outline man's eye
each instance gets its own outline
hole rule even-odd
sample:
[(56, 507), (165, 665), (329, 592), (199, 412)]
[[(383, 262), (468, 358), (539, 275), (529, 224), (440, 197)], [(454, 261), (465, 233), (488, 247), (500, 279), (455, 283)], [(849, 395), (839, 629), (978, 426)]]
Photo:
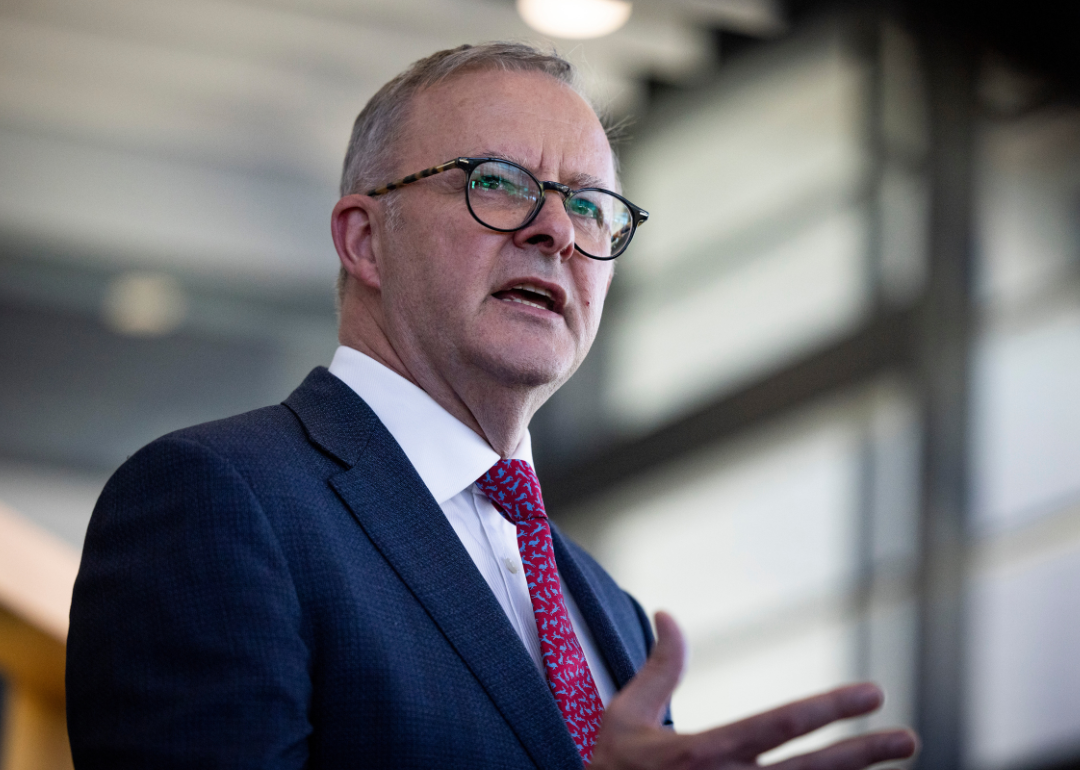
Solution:
[(599, 208), (594, 202), (583, 199), (575, 198), (571, 200), (570, 213), (573, 215), (593, 219), (601, 219), (601, 214)]
[(484, 175), (473, 180), (473, 187), (488, 190), (497, 190), (502, 189), (512, 192), (515, 186), (507, 180), (501, 177), (492, 175)]

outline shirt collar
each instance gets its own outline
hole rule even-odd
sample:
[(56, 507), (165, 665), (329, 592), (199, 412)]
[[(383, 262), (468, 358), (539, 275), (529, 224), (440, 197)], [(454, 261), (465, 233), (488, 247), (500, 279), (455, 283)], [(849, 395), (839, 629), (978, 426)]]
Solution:
[[(399, 444), (436, 501), (441, 505), (471, 485), (501, 459), (484, 439), (448, 412), (424, 391), (389, 368), (360, 352), (346, 346), (338, 346), (329, 368), (330, 373), (339, 378), (364, 400)], [(512, 458), (533, 464), (530, 435), (527, 429)]]

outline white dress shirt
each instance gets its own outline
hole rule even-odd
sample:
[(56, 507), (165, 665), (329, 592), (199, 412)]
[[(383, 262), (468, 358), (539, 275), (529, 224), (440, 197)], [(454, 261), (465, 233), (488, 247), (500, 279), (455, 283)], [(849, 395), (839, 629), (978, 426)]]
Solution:
[[(518, 547), (516, 526), (504, 517), (474, 483), (501, 459), (484, 439), (444, 409), (424, 391), (375, 360), (351, 348), (340, 345), (328, 370), (361, 396), (395, 438), (447, 518), (543, 676), (544, 668), (532, 605)], [(570, 592), (561, 584), (569, 616), (582, 647), (600, 697), (605, 707), (615, 691), (614, 683), (591, 634)], [(512, 458), (533, 464), (530, 435), (527, 430)]]

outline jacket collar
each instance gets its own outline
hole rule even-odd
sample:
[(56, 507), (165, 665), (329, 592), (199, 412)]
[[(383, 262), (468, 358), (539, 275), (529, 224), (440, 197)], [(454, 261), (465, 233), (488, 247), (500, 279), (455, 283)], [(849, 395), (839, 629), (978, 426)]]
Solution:
[(314, 369), (284, 403), (299, 419), (312, 443), (348, 468), (354, 466), (365, 451), (367, 444), (378, 421), (377, 417), (349, 387), (325, 368), (320, 366)]

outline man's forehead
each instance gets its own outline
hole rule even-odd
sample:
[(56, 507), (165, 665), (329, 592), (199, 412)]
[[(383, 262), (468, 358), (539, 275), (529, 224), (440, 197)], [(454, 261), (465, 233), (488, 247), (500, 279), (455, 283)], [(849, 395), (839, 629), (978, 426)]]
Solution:
[(545, 73), (529, 71), (480, 70), (461, 73), (416, 94), (409, 119), (412, 149), (424, 156), (415, 160), (421, 163), (435, 164), (459, 156), (505, 158), (537, 173), (559, 172), (561, 182), (574, 187), (609, 186), (614, 183), (614, 168), (610, 146), (599, 120), (587, 102), (568, 85)]
[[(596, 187), (602, 187), (610, 184), (610, 181), (584, 171), (567, 170), (563, 175), (561, 182), (575, 188)], [(534, 171), (530, 160), (516, 153), (484, 148), (476, 153), (476, 157), (489, 157), (507, 160)]]

